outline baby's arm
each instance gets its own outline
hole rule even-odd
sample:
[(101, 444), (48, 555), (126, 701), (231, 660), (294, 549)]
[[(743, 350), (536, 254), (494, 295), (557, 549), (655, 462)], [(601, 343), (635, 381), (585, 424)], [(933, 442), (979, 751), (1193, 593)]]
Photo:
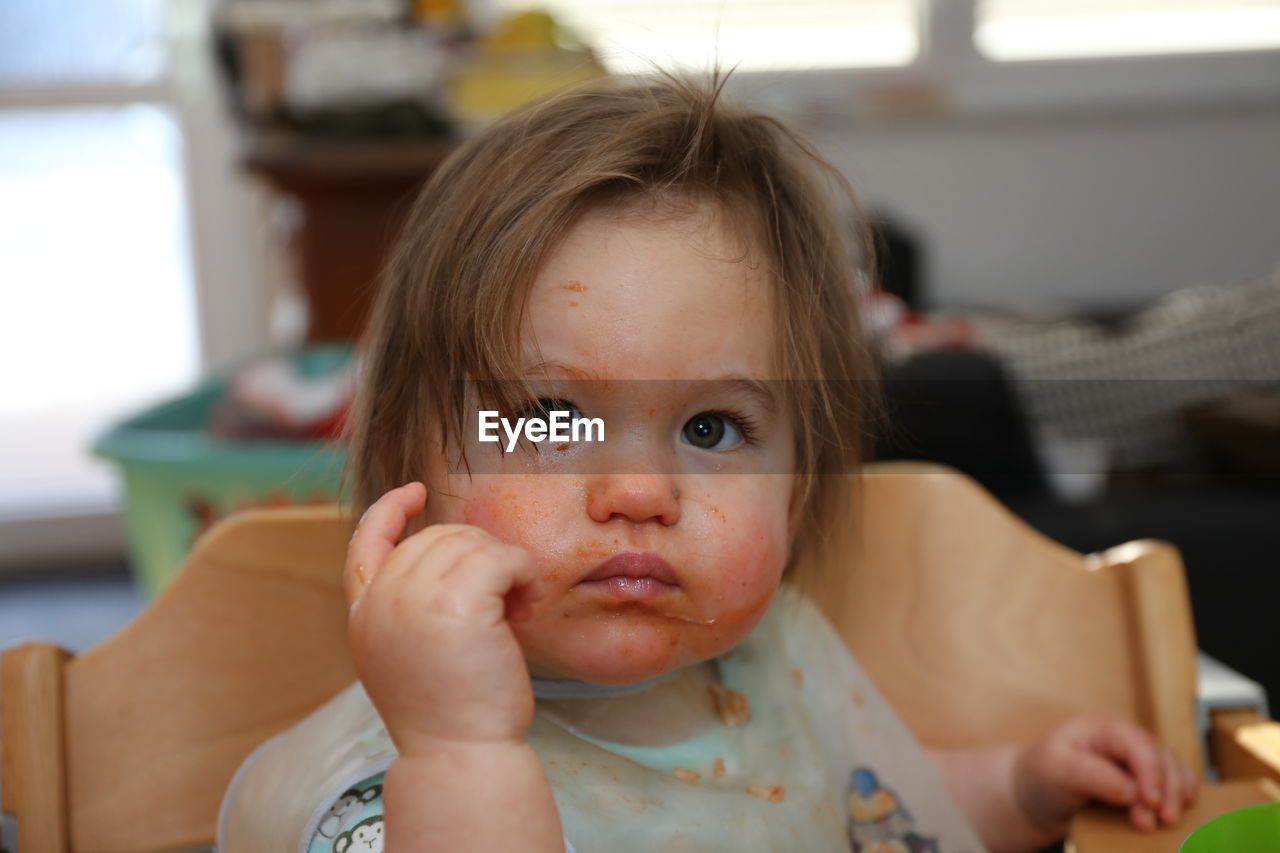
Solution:
[(534, 709), (527, 668), (508, 620), (521, 618), (528, 601), (518, 600), (534, 574), (528, 552), (502, 543), (475, 527), (437, 524), (396, 543), (408, 520), (423, 510), (427, 490), (414, 482), (384, 496), (368, 510), (350, 544), (344, 581), (351, 610), (348, 633), (357, 672), (396, 745), (399, 756), (386, 772), (384, 792), (387, 853), (409, 853), (420, 850), (490, 850), (564, 851), (564, 842), (551, 788), (538, 758), (525, 740)]
[(1066, 835), (1072, 816), (1090, 802), (1099, 801), (1128, 808), (1131, 823), (1141, 831), (1175, 823), (1185, 808), (1195, 799), (1198, 787), (1194, 774), (1141, 728), (1121, 718), (1103, 715), (1081, 715), (1065, 722), (1031, 745), (930, 751), (947, 785), (992, 853), (1039, 850)]

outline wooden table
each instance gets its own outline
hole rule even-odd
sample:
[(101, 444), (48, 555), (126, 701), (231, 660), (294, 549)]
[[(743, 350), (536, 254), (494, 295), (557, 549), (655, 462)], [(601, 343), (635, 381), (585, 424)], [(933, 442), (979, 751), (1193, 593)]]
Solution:
[(1126, 811), (1100, 807), (1087, 809), (1074, 820), (1067, 850), (1071, 853), (1175, 853), (1184, 840), (1194, 829), (1225, 812), (1264, 802), (1280, 800), (1280, 785), (1268, 779), (1235, 781), (1203, 786), (1197, 801), (1175, 826), (1145, 833), (1136, 830), (1128, 823)]

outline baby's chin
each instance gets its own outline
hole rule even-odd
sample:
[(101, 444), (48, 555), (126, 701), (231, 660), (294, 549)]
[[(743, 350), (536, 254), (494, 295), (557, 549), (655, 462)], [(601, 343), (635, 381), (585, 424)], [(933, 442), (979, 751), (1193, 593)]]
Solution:
[(705, 625), (650, 612), (625, 612), (576, 617), (563, 621), (551, 632), (541, 631), (535, 621), (516, 630), (534, 677), (580, 680), (596, 684), (616, 686), (636, 684), (715, 657), (728, 651), (744, 639), (756, 622), (731, 625)]

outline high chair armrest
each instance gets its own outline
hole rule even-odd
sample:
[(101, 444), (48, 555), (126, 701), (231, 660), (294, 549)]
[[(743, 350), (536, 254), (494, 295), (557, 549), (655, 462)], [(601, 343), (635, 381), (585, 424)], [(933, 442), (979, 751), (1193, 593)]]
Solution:
[(5, 744), (0, 761), (0, 812), (6, 814), (5, 843), (24, 853), (35, 851), (61, 853), (69, 849), (69, 839), (65, 761), (63, 671), (73, 654), (50, 643), (32, 642), (3, 650), (0, 654), (0, 739)]
[(1280, 784), (1280, 724), (1251, 709), (1214, 711), (1211, 715), (1209, 745), (1212, 760), (1223, 780), (1255, 778), (1268, 778)]
[(1231, 781), (1203, 786), (1195, 803), (1174, 826), (1165, 827), (1149, 832), (1141, 832), (1130, 826), (1126, 810), (1098, 805), (1084, 809), (1074, 818), (1065, 848), (1068, 853), (1176, 853), (1182, 842), (1195, 828), (1224, 813), (1259, 803), (1280, 800), (1280, 785), (1267, 778)]

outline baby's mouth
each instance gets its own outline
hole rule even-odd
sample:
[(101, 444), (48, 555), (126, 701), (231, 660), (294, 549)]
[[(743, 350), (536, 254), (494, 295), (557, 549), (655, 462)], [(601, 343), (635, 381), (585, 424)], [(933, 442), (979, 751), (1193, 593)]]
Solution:
[(680, 587), (672, 567), (660, 556), (650, 552), (625, 552), (614, 556), (603, 562), (576, 584), (584, 589), (601, 593), (621, 601), (651, 601), (675, 591)]

